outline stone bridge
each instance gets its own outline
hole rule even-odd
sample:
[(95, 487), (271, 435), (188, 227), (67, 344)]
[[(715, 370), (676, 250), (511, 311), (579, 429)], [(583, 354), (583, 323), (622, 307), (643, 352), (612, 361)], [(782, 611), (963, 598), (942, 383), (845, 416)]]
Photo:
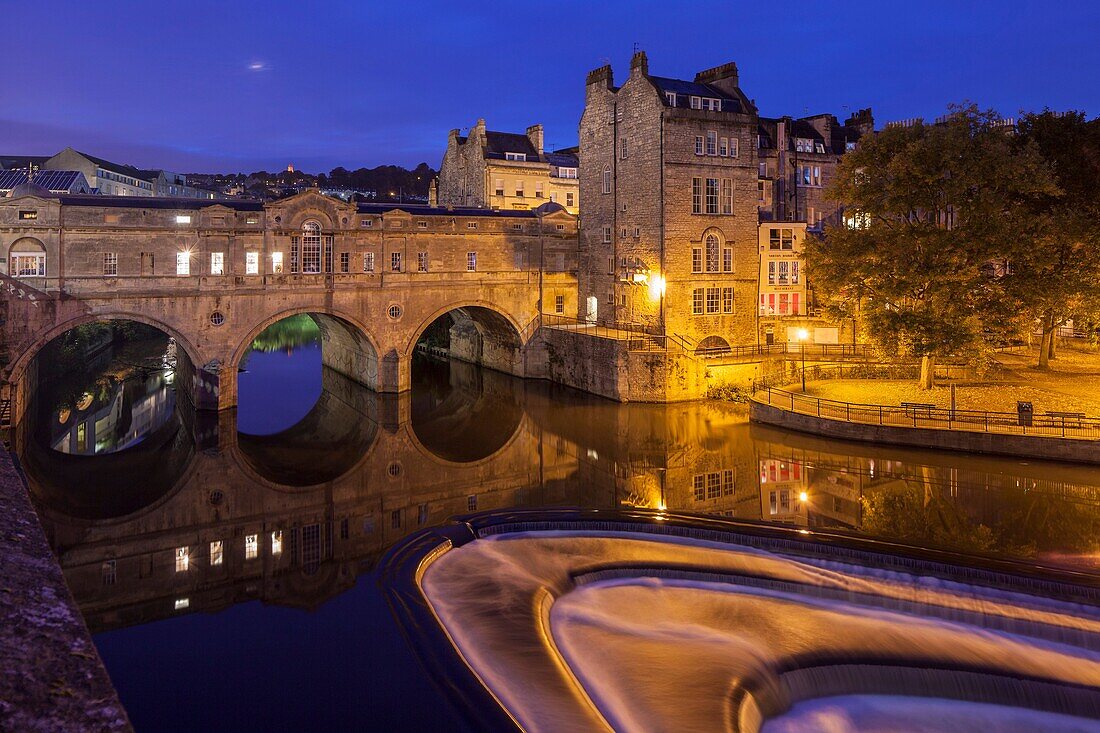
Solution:
[(517, 376), (544, 376), (529, 349), (543, 311), (576, 314), (576, 218), (552, 203), (530, 211), (500, 211), (346, 203), (313, 190), (273, 203), (32, 194), (0, 200), (0, 397), (10, 402), (13, 423), (20, 421), (36, 384), (36, 357), (47, 343), (76, 326), (102, 320), (131, 320), (155, 326), (176, 340), (181, 380), (197, 408), (222, 410), (236, 406), (238, 365), (255, 337), (269, 325), (294, 314), (309, 314), (321, 328), (323, 364), (376, 391), (398, 393), (410, 388), (410, 360), (423, 331), (439, 317), (450, 314), (452, 355)]

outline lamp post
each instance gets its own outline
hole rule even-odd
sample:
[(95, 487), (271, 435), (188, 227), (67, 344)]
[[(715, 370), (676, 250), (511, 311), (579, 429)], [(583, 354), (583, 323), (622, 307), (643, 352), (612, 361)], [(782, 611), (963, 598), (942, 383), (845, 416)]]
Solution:
[(802, 390), (805, 394), (806, 388), (805, 346), (806, 341), (809, 335), (807, 329), (803, 328), (796, 329), (796, 337), (800, 344), (801, 362), (801, 376)]

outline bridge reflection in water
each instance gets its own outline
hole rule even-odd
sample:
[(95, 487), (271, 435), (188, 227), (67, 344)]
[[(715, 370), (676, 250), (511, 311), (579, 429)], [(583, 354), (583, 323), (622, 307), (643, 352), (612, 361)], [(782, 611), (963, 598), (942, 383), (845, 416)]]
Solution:
[(94, 632), (195, 611), (214, 611), (247, 599), (311, 609), (347, 589), (395, 540), (459, 513), (516, 506), (653, 507), (852, 531), (920, 544), (1081, 567), (1094, 566), (1100, 479), (1091, 468), (832, 442), (746, 424), (741, 408), (715, 402), (667, 405), (617, 404), (544, 383), (532, 383), (458, 362), (421, 364), (414, 391), (380, 396), (325, 368), (320, 398), (298, 423), (269, 435), (238, 434), (231, 411), (210, 425), (185, 409), (133, 449), (98, 457), (61, 455), (31, 439), (21, 440), (23, 461), (44, 521), (72, 589)]

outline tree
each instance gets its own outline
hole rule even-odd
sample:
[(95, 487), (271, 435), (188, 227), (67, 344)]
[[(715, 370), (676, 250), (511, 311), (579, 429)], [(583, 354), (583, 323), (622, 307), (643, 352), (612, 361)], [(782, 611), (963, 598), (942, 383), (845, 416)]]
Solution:
[(1037, 367), (1047, 369), (1053, 356), (1056, 330), (1072, 319), (1093, 318), (1100, 308), (1100, 152), (1100, 117), (1089, 122), (1081, 112), (1056, 113), (1048, 111), (1026, 114), (1021, 119), (1016, 144), (1020, 150), (1033, 151), (1042, 156), (1049, 166), (1059, 190), (1058, 195), (1043, 196), (1031, 202), (1029, 236), (1016, 239), (1017, 246), (1009, 258), (1008, 283), (1011, 291), (1031, 317), (1030, 328), (1039, 322), (1042, 334)]
[(1023, 221), (1021, 203), (1057, 192), (1047, 168), (1033, 148), (1015, 145), (1000, 116), (971, 107), (956, 107), (941, 123), (892, 126), (861, 141), (858, 149), (845, 155), (827, 195), (843, 206), (843, 223), (827, 227), (822, 237), (808, 239), (805, 254), (809, 276), (833, 317), (858, 318), (865, 333), (884, 353), (921, 358), (921, 387), (932, 388), (936, 359), (951, 355), (975, 356), (985, 348), (989, 338), (1010, 328), (1020, 310), (1004, 290), (1002, 261), (1008, 239), (1018, 235)]

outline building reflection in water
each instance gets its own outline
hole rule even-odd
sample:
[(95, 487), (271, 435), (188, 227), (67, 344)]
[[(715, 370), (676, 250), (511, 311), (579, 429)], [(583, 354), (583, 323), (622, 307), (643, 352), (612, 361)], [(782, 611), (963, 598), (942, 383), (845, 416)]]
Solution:
[(325, 368), (320, 398), (299, 423), (267, 436), (238, 434), (234, 413), (195, 416), (182, 402), (171, 419), (129, 450), (105, 456), (62, 456), (23, 436), (19, 445), (44, 524), (60, 556), (67, 578), (93, 632), (117, 628), (188, 612), (213, 611), (253, 599), (299, 608), (314, 608), (350, 587), (390, 546), (408, 533), (466, 512), (515, 506), (649, 507), (858, 532), (922, 545), (1024, 558), (1077, 567), (1093, 564), (1100, 481), (1091, 468), (830, 441), (745, 423), (743, 407), (709, 402), (670, 405), (616, 404), (546, 383), (524, 381), (457, 362), (418, 365), (413, 391), (399, 395), (378, 395)]

